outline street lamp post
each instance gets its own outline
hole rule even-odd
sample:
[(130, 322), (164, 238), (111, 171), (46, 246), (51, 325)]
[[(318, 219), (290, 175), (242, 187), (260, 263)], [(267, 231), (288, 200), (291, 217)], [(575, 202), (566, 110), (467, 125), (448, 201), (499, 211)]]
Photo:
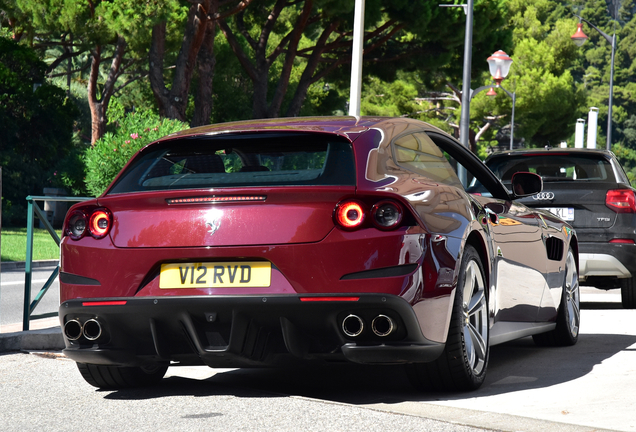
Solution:
[(510, 145), (509, 150), (513, 150), (514, 127), (515, 110), (516, 98), (516, 93), (514, 92), (510, 92), (501, 86), (497, 86), (500, 88), (512, 99), (512, 112), (511, 117), (510, 138)]
[(613, 95), (614, 60), (615, 59), (616, 41), (616, 34), (614, 33), (611, 37), (587, 20), (578, 15), (574, 14), (580, 21), (577, 25), (577, 31), (570, 37), (578, 47), (582, 46), (589, 37), (582, 31), (582, 21), (586, 22), (591, 27), (604, 37), (611, 45), (611, 65), (609, 87), (608, 114), (606, 150), (611, 150), (612, 128), (612, 117)]
[(466, 18), (465, 33), (464, 56), (463, 73), (462, 100), (460, 128), (460, 138), (461, 142), (464, 147), (470, 148), (469, 135), (470, 108), (471, 90), (471, 72), (472, 50), (473, 22), (473, 0), (468, 0), (465, 8)]
[[(460, 142), (465, 148), (470, 148), (469, 137), (468, 138), (470, 110), (471, 88), (470, 90), (471, 76), (472, 44), (473, 28), (473, 8), (474, 0), (467, 0), (466, 4), (457, 5), (453, 4), (440, 4), (439, 7), (462, 7), (466, 16), (465, 33), (463, 71), (462, 102), (461, 106), (460, 129)], [(458, 166), (458, 178), (465, 187), (467, 184), (467, 174), (464, 166)]]
[(350, 100), (348, 114), (351, 116), (360, 117), (361, 95), (362, 67), (363, 55), (364, 23), (365, 0), (355, 0), (354, 21), (353, 43), (352, 58), (352, 63), (350, 83)]
[(511, 130), (510, 131), (510, 150), (513, 150), (514, 128), (514, 122), (516, 98), (516, 92), (510, 92), (501, 86), (501, 82), (506, 78), (510, 70), (513, 61), (504, 51), (500, 50), (494, 53), (487, 59), (491, 75), (496, 84), (496, 88), (501, 88), (512, 100)]

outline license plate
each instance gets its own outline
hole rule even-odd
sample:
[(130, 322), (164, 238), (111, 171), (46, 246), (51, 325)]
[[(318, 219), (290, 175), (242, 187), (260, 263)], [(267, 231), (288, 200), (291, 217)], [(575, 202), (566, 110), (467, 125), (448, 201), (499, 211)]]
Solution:
[(160, 281), (159, 285), (161, 289), (186, 288), (245, 287), (269, 287), (271, 282), (271, 262), (223, 262), (211, 263), (179, 263), (161, 264)]
[(565, 221), (573, 221), (574, 219), (574, 209), (572, 208), (542, 208), (542, 210), (546, 210), (555, 215), (559, 217)]

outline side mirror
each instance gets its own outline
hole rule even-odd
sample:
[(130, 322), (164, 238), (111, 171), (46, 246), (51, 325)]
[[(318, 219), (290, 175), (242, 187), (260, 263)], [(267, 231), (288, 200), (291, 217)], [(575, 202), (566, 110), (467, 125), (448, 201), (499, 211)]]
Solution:
[(513, 197), (517, 198), (529, 196), (536, 194), (542, 191), (543, 187), (543, 182), (541, 177), (536, 174), (528, 172), (516, 172), (512, 178), (512, 183)]

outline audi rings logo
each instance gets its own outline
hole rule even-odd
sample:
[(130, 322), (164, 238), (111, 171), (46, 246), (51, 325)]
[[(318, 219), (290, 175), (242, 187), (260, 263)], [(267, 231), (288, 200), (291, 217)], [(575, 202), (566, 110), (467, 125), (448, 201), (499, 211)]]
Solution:
[(554, 199), (555, 196), (553, 192), (541, 192), (531, 197), (535, 200), (550, 200)]

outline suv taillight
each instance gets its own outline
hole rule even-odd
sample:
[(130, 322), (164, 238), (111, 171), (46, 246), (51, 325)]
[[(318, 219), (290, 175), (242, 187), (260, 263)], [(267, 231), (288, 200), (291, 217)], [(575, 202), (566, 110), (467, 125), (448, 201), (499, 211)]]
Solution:
[(606, 206), (618, 213), (636, 213), (636, 198), (632, 190), (625, 189), (607, 190), (606, 197)]

